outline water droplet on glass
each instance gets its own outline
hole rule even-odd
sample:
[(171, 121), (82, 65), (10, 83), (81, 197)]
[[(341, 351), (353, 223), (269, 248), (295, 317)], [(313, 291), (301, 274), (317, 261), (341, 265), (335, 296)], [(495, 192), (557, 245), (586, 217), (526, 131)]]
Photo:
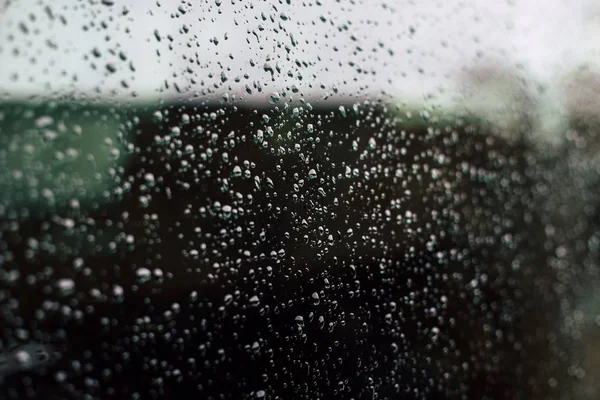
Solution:
[(151, 271), (147, 268), (143, 267), (136, 269), (136, 277), (138, 282), (141, 283), (147, 282), (151, 277)]
[(280, 101), (280, 94), (276, 92), (275, 92), (271, 94), (269, 98), (269, 102), (272, 104), (278, 104)]
[(236, 165), (233, 169), (232, 174), (233, 177), (240, 177), (242, 175), (242, 171), (241, 167), (237, 166)]
[(377, 145), (376, 141), (372, 136), (368, 141), (368, 146), (370, 150), (374, 150), (375, 149)]
[(75, 283), (72, 279), (66, 278), (62, 279), (61, 279), (56, 282), (56, 287), (59, 295), (63, 296), (67, 296), (71, 294), (75, 291)]
[(259, 305), (260, 301), (258, 297), (259, 296), (253, 295), (249, 300), (250, 305), (253, 307), (257, 307)]
[(19, 350), (14, 353), (14, 359), (20, 369), (27, 369), (33, 366), (33, 359), (30, 353), (25, 350)]
[(313, 292), (311, 296), (313, 304), (316, 305), (318, 305), (320, 303), (320, 299), (318, 294), (317, 292)]

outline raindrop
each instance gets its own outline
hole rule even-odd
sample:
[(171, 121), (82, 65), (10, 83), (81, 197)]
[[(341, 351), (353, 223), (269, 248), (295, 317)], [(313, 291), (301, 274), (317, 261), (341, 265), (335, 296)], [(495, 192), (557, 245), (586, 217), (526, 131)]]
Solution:
[(253, 307), (257, 307), (259, 305), (260, 301), (258, 297), (259, 296), (253, 295), (249, 300), (250, 305)]
[(280, 94), (276, 92), (275, 92), (271, 94), (269, 98), (269, 102), (272, 104), (277, 104), (279, 103), (281, 99), (280, 98)]
[(14, 353), (14, 359), (20, 369), (28, 369), (32, 367), (33, 365), (33, 359), (30, 353), (25, 350), (19, 350)]
[(147, 282), (151, 278), (152, 274), (150, 270), (149, 269), (144, 267), (141, 267), (136, 270), (136, 277), (138, 282), (141, 283)]
[(368, 141), (368, 146), (370, 150), (372, 150), (376, 149), (377, 144), (375, 138), (371, 137)]
[(317, 292), (313, 292), (311, 296), (312, 301), (314, 305), (318, 305), (320, 302), (320, 298)]
[(232, 177), (240, 177), (242, 175), (242, 171), (241, 167), (237, 166), (234, 166), (232, 173)]
[(67, 296), (73, 294), (75, 290), (75, 283), (72, 279), (66, 278), (62, 279), (61, 279), (56, 282), (56, 287), (59, 295), (62, 296)]

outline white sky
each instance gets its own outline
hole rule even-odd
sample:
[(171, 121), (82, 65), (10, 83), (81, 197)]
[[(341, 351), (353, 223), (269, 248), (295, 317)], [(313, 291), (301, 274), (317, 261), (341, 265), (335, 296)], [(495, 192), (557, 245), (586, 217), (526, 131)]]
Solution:
[[(226, 94), (247, 97), (244, 85), (258, 81), (264, 88), (264, 94), (252, 94), (260, 97), (296, 84), (303, 96), (322, 97), (327, 93), (336, 96), (365, 96), (385, 92), (397, 98), (420, 99), (429, 94), (439, 99), (452, 95), (459, 69), (485, 60), (502, 63), (510, 67), (520, 64), (538, 80), (549, 85), (582, 62), (598, 59), (600, 24), (592, 0), (417, 0), (411, 1), (339, 0), (309, 0), (273, 1), (221, 0), (189, 1), (192, 6), (172, 1), (113, 0), (113, 6), (102, 5), (102, 0), (58, 0), (43, 2), (38, 0), (0, 1), (0, 99), (30, 95), (55, 96), (74, 93), (94, 97), (99, 90), (102, 98), (128, 99), (135, 90), (141, 98), (163, 98), (176, 95), (173, 84), (177, 84), (187, 97), (196, 93), (204, 98)], [(263, 70), (264, 63), (281, 66), (281, 72), (274, 75)], [(113, 74), (106, 71), (108, 62), (117, 70)], [(102, 54), (97, 59), (91, 54), (94, 47)], [(126, 62), (119, 59), (119, 51), (127, 57)], [(188, 25), (188, 33), (181, 32), (183, 24)], [(227, 80), (222, 83), (221, 72), (225, 72)], [(161, 35), (160, 43), (155, 36), (155, 29)], [(296, 59), (307, 64), (296, 66)], [(357, 67), (369, 74), (357, 73)], [(131, 61), (136, 71), (128, 69)], [(44, 11), (47, 4), (53, 12)], [(292, 47), (291, 33), (296, 43)], [(218, 46), (211, 41), (218, 38)]]

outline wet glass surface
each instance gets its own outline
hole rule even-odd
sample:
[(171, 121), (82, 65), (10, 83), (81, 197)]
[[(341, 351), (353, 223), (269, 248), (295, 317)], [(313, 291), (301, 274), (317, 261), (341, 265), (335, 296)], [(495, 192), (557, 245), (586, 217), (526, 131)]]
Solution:
[[(388, 3), (278, 2), (138, 3), (103, 0), (71, 3), (0, 2), (0, 91), (0, 398), (144, 399), (148, 398), (265, 399), (595, 399), (598, 394), (600, 307), (596, 293), (600, 244), (596, 102), (598, 79), (593, 64), (572, 69), (556, 87), (544, 83), (534, 61), (502, 64), (493, 60), (529, 42), (532, 55), (544, 52), (534, 39), (551, 29), (552, 18), (529, 33), (531, 13), (523, 2), (493, 7), (474, 2), (442, 6)], [(509, 31), (504, 43), (488, 44)], [(479, 21), (492, 23), (488, 33)]]

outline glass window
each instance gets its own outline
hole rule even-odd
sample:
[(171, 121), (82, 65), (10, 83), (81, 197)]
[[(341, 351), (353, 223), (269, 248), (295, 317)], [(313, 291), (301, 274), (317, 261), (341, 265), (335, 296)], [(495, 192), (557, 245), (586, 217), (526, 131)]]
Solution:
[(599, 200), (600, 65), (598, 55), (599, 9), (593, 1), (447, 1), (219, 0), (174, 2), (122, 0), (0, 1), (0, 398), (164, 399), (597, 399), (600, 391)]

